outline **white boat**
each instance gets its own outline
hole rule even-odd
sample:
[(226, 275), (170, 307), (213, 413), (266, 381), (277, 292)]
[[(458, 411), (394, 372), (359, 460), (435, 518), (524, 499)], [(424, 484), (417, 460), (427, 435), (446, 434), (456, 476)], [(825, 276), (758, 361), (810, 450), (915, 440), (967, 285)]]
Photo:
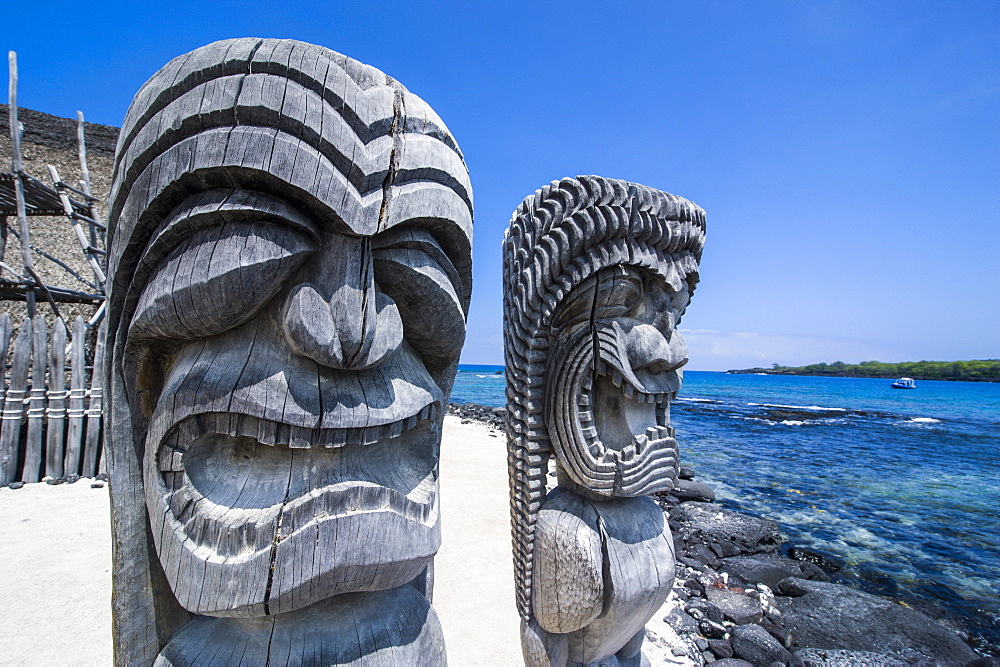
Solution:
[(893, 388), (909, 389), (913, 389), (916, 387), (914, 379), (905, 377), (897, 380), (890, 386)]

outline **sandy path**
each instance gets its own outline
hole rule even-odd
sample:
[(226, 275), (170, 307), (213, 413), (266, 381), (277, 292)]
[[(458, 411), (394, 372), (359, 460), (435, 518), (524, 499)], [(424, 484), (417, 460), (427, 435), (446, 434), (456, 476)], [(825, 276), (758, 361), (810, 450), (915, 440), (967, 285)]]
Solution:
[[(18, 490), (0, 488), (0, 562), (5, 573), (0, 578), (0, 664), (9, 665), (104, 665), (112, 663), (110, 603), (110, 525), (107, 487), (92, 490), (89, 479), (65, 485), (30, 484)], [(448, 416), (445, 423), (441, 461), (442, 547), (436, 562), (434, 604), (444, 629), (450, 665), (520, 665), (518, 618), (514, 602), (507, 497), (505, 442), (502, 437), (491, 437), (489, 428), (478, 424), (461, 424), (457, 418)]]
[(18, 490), (0, 488), (0, 559), (4, 572), (0, 580), (0, 663), (13, 665), (32, 664), (106, 665), (112, 663), (111, 622), (111, 571), (109, 499), (106, 486), (95, 490), (85, 478), (74, 484), (51, 486), (43, 483), (29, 484)]

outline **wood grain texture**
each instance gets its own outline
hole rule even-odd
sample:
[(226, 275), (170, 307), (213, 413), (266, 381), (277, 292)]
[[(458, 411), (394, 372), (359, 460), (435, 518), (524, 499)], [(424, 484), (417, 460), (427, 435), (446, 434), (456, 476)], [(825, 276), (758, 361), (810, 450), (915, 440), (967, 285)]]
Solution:
[(56, 320), (52, 330), (49, 360), (50, 371), (47, 395), (48, 401), (46, 431), (45, 475), (54, 478), (62, 477), (64, 473), (66, 402), (68, 395), (66, 388), (65, 361), (66, 339), (67, 333), (62, 320)]
[(136, 95), (120, 134), (110, 206), (105, 427), (115, 535), (115, 659), (121, 664), (318, 663), (443, 664), (443, 644), (422, 584), (441, 540), (436, 482), (440, 427), (464, 336), (471, 289), (472, 191), (464, 159), (446, 127), (424, 102), (381, 72), (324, 48), (290, 40), (238, 39), (211, 44), (166, 64)]
[(106, 330), (105, 326), (106, 320), (102, 320), (98, 332), (95, 348), (93, 368), (90, 385), (90, 393), (86, 413), (86, 438), (83, 470), (82, 475), (86, 477), (94, 477), (101, 471), (100, 467), (103, 462), (103, 440), (101, 436), (103, 400), (103, 373)]
[(81, 317), (77, 317), (74, 322), (71, 343), (71, 388), (69, 394), (67, 411), (68, 423), (68, 430), (66, 438), (66, 453), (63, 466), (65, 476), (80, 474), (82, 441), (85, 412), (85, 401), (86, 385), (85, 374), (84, 341), (86, 333), (86, 325)]
[(46, 376), (48, 353), (48, 329), (43, 316), (37, 315), (31, 320), (26, 320), (22, 326), (31, 326), (33, 331), (33, 358), (31, 384), (27, 414), (28, 423), (25, 450), (24, 468), (21, 477), (24, 482), (38, 482), (41, 478), (43, 425), (45, 421), (46, 403)]
[(21, 327), (15, 340), (9, 382), (5, 396), (2, 417), (0, 424), (0, 485), (6, 485), (18, 479), (18, 443), (20, 439), (21, 424), (25, 409), (24, 400), (27, 394), (26, 390), (32, 349), (32, 328), (28, 320), (28, 325)]
[[(680, 368), (687, 360), (686, 348), (676, 328), (696, 284), (705, 228), (704, 211), (687, 200), (642, 185), (593, 176), (555, 181), (526, 199), (514, 214), (504, 240), (504, 327), (512, 533), (518, 608), (523, 618), (522, 645), (527, 664), (570, 664), (606, 660), (636, 661), (644, 623), (669, 591), (673, 575), (673, 556), (669, 533), (658, 510), (651, 514), (646, 494), (671, 488), (676, 478), (677, 447), (668, 407), (680, 384)], [(546, 471), (554, 455), (559, 475), (557, 488), (546, 497)], [(643, 535), (620, 533), (640, 529)]]

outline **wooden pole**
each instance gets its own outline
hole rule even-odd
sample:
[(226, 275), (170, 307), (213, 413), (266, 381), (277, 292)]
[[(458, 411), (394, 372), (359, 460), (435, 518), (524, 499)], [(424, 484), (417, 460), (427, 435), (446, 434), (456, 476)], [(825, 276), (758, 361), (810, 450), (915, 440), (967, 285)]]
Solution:
[(84, 423), (85, 410), (84, 406), (85, 388), (84, 340), (86, 332), (85, 324), (81, 317), (77, 317), (73, 326), (71, 345), (71, 385), (68, 414), (69, 420), (64, 467), (64, 473), (67, 478), (73, 475), (78, 475), (80, 466), (82, 434)]
[(21, 479), (26, 482), (39, 482), (42, 460), (42, 435), (44, 424), (46, 404), (46, 382), (48, 335), (47, 325), (43, 316), (38, 314), (31, 321), (26, 320), (22, 326), (28, 326), (30, 321), (33, 330), (33, 345), (31, 385), (27, 415), (28, 425), (24, 468)]
[(0, 262), (2, 262), (5, 254), (7, 242), (7, 216), (3, 215), (0, 215)]
[(66, 329), (62, 320), (57, 320), (52, 332), (50, 349), (48, 395), (49, 403), (47, 415), (46, 476), (56, 478), (63, 477), (65, 429), (65, 401), (67, 393), (65, 387), (65, 357)]
[[(84, 112), (77, 110), (77, 123), (78, 150), (81, 172), (80, 187), (88, 199), (88, 206), (91, 218), (98, 222), (102, 222), (92, 192), (86, 152), (84, 117)], [(90, 244), (93, 248), (98, 246), (98, 227), (89, 223)], [(103, 231), (101, 231), (101, 239), (104, 240)]]
[[(17, 95), (17, 84), (18, 80), (16, 52), (10, 50), (8, 55), (9, 67), (9, 120), (12, 150), (12, 170), (14, 177), (16, 207), (20, 231), (20, 240), (25, 274), (30, 275), (34, 273), (30, 251), (30, 237), (25, 205), (22, 160), (20, 143), (22, 138), (18, 118)], [(28, 318), (33, 318), (36, 313), (36, 297), (34, 289), (25, 291)]]
[(12, 330), (11, 320), (9, 314), (5, 313), (0, 318), (0, 356), (0, 387), (0, 406), (3, 406), (3, 401), (6, 395), (7, 383), (7, 359)]
[(103, 387), (103, 373), (106, 321), (103, 320), (99, 329), (96, 343), (90, 393), (90, 398), (87, 411), (86, 440), (83, 476), (88, 477), (95, 477), (98, 471), (98, 462), (101, 458), (103, 440), (101, 434)]
[(6, 393), (0, 429), (0, 485), (6, 485), (16, 481), (20, 432), (24, 411), (24, 401), (26, 390), (32, 343), (32, 331), (31, 320), (25, 319), (21, 326), (14, 345), (14, 354), (11, 371), (10, 385)]
[(52, 165), (47, 165), (47, 170), (55, 188), (66, 215), (75, 232), (82, 249), (88, 259), (100, 289), (103, 293), (106, 280), (105, 275), (98, 261), (95, 249), (88, 240), (85, 232), (76, 216), (69, 198), (61, 185), (61, 181), (57, 169)]

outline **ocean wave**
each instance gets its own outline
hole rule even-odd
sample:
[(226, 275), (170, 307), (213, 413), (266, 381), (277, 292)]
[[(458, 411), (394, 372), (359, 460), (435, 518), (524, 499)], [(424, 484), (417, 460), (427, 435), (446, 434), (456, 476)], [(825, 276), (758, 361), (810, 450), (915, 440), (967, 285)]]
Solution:
[(942, 421), (934, 418), (921, 417), (908, 419), (906, 423), (926, 424), (939, 423)]
[(849, 411), (845, 408), (814, 406), (816, 405), (808, 406), (772, 404), (751, 403), (746, 404), (753, 406), (773, 408), (801, 410), (824, 411), (831, 411), (846, 412)]
[(805, 421), (795, 420), (782, 420), (779, 424), (790, 426), (798, 426), (802, 425), (806, 423)]
[(740, 415), (728, 415), (732, 419), (736, 419), (746, 421), (762, 423), (769, 425), (776, 425), (778, 422), (771, 420), (762, 418), (754, 417), (747, 417)]
[(677, 402), (705, 403), (720, 403), (721, 401), (711, 399), (693, 398), (679, 397), (673, 400)]
[(505, 379), (505, 376), (501, 374), (477, 374), (476, 377), (486, 379), (501, 379), (501, 380)]

